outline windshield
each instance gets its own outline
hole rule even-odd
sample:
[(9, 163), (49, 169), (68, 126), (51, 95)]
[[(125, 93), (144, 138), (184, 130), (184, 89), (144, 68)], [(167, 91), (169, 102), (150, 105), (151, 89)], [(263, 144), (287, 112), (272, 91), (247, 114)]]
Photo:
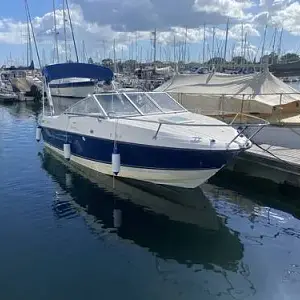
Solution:
[(103, 115), (101, 116), (117, 117), (136, 116), (154, 114), (163, 114), (173, 112), (180, 112), (186, 110), (178, 104), (175, 100), (166, 93), (146, 92), (140, 92), (118, 93), (112, 92), (114, 93), (102, 93), (91, 96), (76, 103), (67, 111), (69, 113)]
[(138, 108), (143, 114), (149, 114), (158, 113), (162, 113), (163, 111), (157, 107), (145, 93), (126, 93), (126, 94), (130, 99)]
[(147, 93), (157, 104), (164, 112), (180, 111), (184, 111), (184, 108), (183, 108), (172, 98), (166, 93), (161, 93), (153, 92), (151, 93)]
[(93, 114), (97, 115), (104, 116), (104, 114), (99, 104), (93, 96), (92, 96), (78, 102), (71, 107), (67, 110), (68, 113), (81, 114)]
[(107, 114), (107, 115), (112, 117), (114, 116), (118, 117), (123, 116), (127, 116), (140, 115), (140, 113), (134, 106), (126, 97), (124, 94), (119, 93), (115, 93), (113, 94), (99, 94), (95, 95), (100, 104)]

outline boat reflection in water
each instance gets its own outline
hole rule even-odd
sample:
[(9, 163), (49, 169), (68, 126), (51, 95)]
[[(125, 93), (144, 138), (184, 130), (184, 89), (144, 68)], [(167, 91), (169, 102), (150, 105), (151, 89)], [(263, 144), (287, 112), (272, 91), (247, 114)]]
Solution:
[(58, 218), (72, 217), (80, 214), (94, 233), (100, 236), (114, 232), (121, 238), (129, 240), (138, 245), (147, 249), (158, 257), (165, 259), (173, 259), (180, 263), (190, 265), (196, 264), (211, 265), (218, 265), (225, 269), (235, 271), (238, 267), (239, 261), (243, 256), (243, 247), (236, 233), (231, 233), (216, 214), (214, 209), (200, 188), (190, 190), (164, 187), (146, 183), (121, 181), (116, 178), (113, 184), (111, 177), (79, 168), (73, 164), (67, 163), (45, 148), (41, 155), (43, 168), (49, 173), (62, 189), (73, 200), (56, 200), (53, 209)]

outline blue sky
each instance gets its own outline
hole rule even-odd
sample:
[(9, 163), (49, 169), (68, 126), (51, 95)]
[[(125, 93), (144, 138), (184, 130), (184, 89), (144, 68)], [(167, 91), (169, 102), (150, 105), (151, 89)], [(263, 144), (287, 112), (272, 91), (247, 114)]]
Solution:
[[(187, 53), (186, 58), (196, 61), (203, 58), (203, 23), (211, 24), (206, 26), (206, 60), (212, 56), (212, 27), (216, 27), (215, 56), (223, 54), (225, 27), (226, 19), (230, 17), (230, 27), (227, 58), (234, 54), (241, 54), (241, 25), (236, 25), (243, 23), (244, 32), (247, 36), (246, 56), (259, 58), (261, 51), (261, 43), (265, 24), (269, 22), (269, 27), (265, 47), (266, 53), (272, 50), (272, 37), (274, 33), (274, 28), (278, 27), (275, 50), (278, 46), (280, 28), (284, 28), (282, 51), (299, 51), (300, 41), (300, 2), (292, 0), (162, 0), (69, 0), (76, 39), (81, 57), (82, 42), (84, 39), (87, 55), (89, 56), (103, 58), (104, 49), (103, 45), (106, 45), (106, 57), (110, 51), (112, 58), (112, 51), (113, 39), (116, 43), (117, 58), (128, 58), (130, 53), (135, 58), (135, 46), (136, 32), (138, 32), (138, 43), (139, 55), (142, 47), (143, 61), (151, 51), (150, 41), (150, 33), (156, 26), (158, 33), (157, 59), (162, 54), (163, 59), (170, 55), (173, 60), (173, 41), (175, 36), (176, 43), (184, 43), (185, 35), (185, 26), (188, 26)], [(22, 64), (26, 59), (26, 32), (24, 0), (12, 0), (8, 1), (1, 1), (0, 26), (0, 63), (11, 63), (9, 58), (12, 57), (13, 64)], [(40, 55), (44, 52), (48, 63), (52, 61), (53, 54), (54, 36), (52, 10), (52, 0), (28, 0), (35, 32), (37, 36)], [(65, 59), (63, 36), (62, 0), (56, 0), (60, 59)], [(68, 42), (73, 53), (71, 58), (75, 59), (69, 28), (68, 33)], [(177, 45), (176, 49), (178, 58), (180, 46)], [(69, 56), (69, 45), (67, 51)]]
[[(5, 1), (1, 1), (1, 10), (0, 14), (1, 18), (13, 18), (17, 20), (23, 21), (26, 20), (26, 17), (24, 0), (7, 0)], [(50, 11), (52, 8), (52, 1), (50, 0), (28, 0), (28, 4), (30, 8), (30, 11), (33, 16), (41, 16), (45, 13)]]

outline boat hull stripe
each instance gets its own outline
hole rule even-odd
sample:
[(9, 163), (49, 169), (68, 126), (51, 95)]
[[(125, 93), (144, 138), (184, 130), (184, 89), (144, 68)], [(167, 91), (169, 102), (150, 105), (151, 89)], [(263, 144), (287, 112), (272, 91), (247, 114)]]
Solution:
[[(158, 147), (140, 144), (117, 142), (117, 146), (121, 157), (121, 166), (149, 169), (176, 170), (190, 170), (213, 169), (220, 169), (238, 154), (241, 150), (204, 150), (186, 149), (162, 147)], [(79, 157), (103, 163), (111, 164), (112, 154), (114, 145), (112, 140), (97, 138), (89, 136), (84, 136), (68, 132), (68, 133), (51, 128), (42, 127), (42, 135), (45, 142), (52, 146), (61, 150), (63, 149), (63, 144), (67, 142), (71, 144), (71, 154)]]

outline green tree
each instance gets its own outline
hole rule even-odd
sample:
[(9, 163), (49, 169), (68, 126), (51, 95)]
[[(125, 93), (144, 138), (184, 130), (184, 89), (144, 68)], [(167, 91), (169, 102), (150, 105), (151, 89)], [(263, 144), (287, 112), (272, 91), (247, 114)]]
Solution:
[(260, 62), (263, 63), (274, 64), (278, 63), (278, 59), (279, 59), (278, 55), (274, 52), (269, 53), (271, 54), (267, 54), (261, 57)]
[(207, 62), (208, 65), (216, 64), (217, 65), (226, 64), (226, 60), (224, 58), (220, 57), (214, 57), (209, 60)]
[(113, 65), (113, 60), (109, 58), (104, 59), (102, 61), (102, 65), (106, 67), (112, 67)]
[(285, 55), (281, 56), (280, 60), (282, 61), (280, 62), (287, 63), (297, 61), (299, 61), (300, 60), (299, 55), (298, 55), (295, 53), (286, 53)]
[(235, 64), (246, 64), (249, 62), (242, 56), (236, 56), (234, 57), (233, 57), (231, 62)]

